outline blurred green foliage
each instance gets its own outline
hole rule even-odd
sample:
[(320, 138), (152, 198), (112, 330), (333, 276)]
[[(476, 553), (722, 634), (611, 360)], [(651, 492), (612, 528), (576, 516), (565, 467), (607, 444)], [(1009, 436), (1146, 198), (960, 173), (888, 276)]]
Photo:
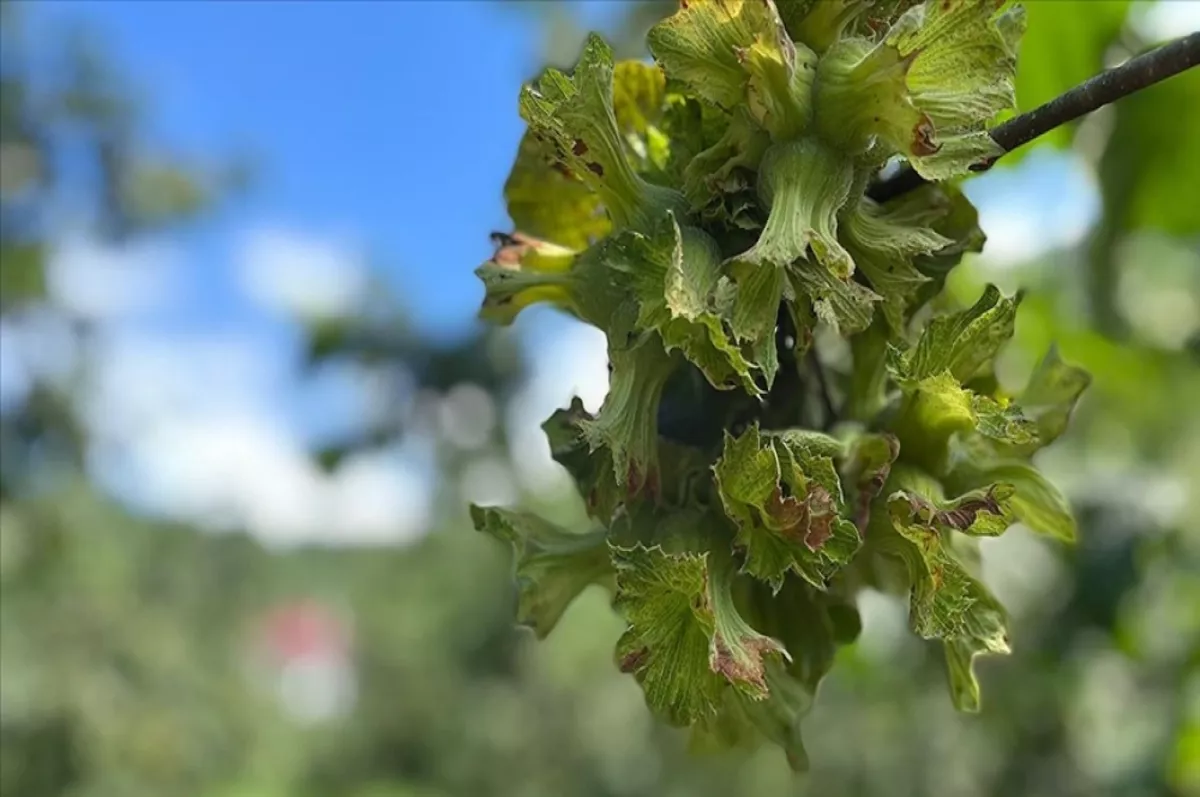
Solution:
[[(816, 767), (805, 781), (795, 781), (776, 754), (692, 756), (679, 735), (652, 723), (638, 689), (610, 660), (621, 627), (599, 590), (586, 592), (544, 644), (511, 627), (515, 601), (497, 602), (512, 574), (504, 554), (472, 532), (454, 491), (473, 455), (441, 445), (438, 462), (446, 492), (430, 535), (408, 549), (267, 551), (243, 534), (219, 535), (133, 517), (87, 482), (76, 398), (60, 383), (42, 383), (0, 414), (0, 791), (4, 797), (284, 797), (580, 797), (792, 794), (919, 797), (1179, 797), (1200, 793), (1200, 411), (1200, 205), (1193, 200), (1200, 166), (1194, 120), (1200, 105), (1200, 77), (1193, 71), (1110, 108), (1102, 135), (1057, 136), (1098, 173), (1104, 214), (1086, 241), (999, 273), (982, 258), (956, 273), (950, 287), (968, 302), (987, 280), (1029, 289), (1000, 380), (1018, 386), (1051, 341), (1096, 378), (1064, 437), (1040, 464), (1073, 498), (1080, 521), (1080, 545), (1065, 551), (1015, 537), (985, 557), (990, 576), (1015, 614), (1015, 655), (981, 667), (987, 698), (978, 717), (957, 716), (946, 699), (940, 653), (903, 634), (903, 607), (872, 600), (863, 641), (848, 649), (818, 696), (807, 744)], [(81, 125), (106, 178), (91, 191), (93, 226), (107, 237), (130, 236), (202, 214), (228, 190), (226, 166), (201, 167), (143, 151), (125, 86), (95, 53), (66, 57), (62, 74), (34, 76), (13, 4), (3, 3), (1, 136), (0, 321), (13, 322), (32, 310), (66, 313), (45, 301), (43, 262), (56, 233), (40, 212), (60, 190), (48, 133), (63, 124)], [(255, 674), (252, 644), (266, 611), (299, 597), (320, 599), (352, 618), (357, 698), (351, 712), (321, 724), (300, 724), (284, 713), (276, 689)], [(522, 375), (507, 341), (480, 337), (447, 350), (396, 324), (396, 309), (383, 302), (356, 317), (311, 328), (313, 363), (339, 358), (408, 369), (434, 391), (472, 380), (508, 403)], [(1101, 67), (1107, 52), (1141, 50), (1121, 4), (1034, 2), (1020, 76), (1022, 108), (1051, 97)], [(346, 450), (387, 443), (408, 432), (400, 415), (324, 453), (330, 468)], [(633, 30), (663, 4), (630, 4)], [(550, 510), (567, 519), (581, 512), (565, 498)], [(485, 451), (504, 451), (498, 432)]]

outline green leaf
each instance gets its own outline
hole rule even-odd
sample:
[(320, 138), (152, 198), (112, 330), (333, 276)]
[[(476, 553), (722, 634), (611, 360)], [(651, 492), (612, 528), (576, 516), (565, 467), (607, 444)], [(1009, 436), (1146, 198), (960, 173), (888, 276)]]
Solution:
[(860, 537), (865, 537), (870, 520), (871, 505), (884, 488), (894, 463), (899, 455), (900, 449), (899, 441), (891, 434), (861, 434), (851, 442), (842, 468), (843, 482), (846, 486), (847, 504), (850, 509), (850, 515), (859, 531)]
[(838, 277), (822, 266), (805, 261), (800, 261), (788, 271), (796, 291), (806, 296), (812, 304), (817, 317), (844, 336), (856, 334), (869, 326), (873, 317), (876, 304), (881, 300), (880, 296), (852, 279)]
[(906, 326), (907, 314), (921, 287), (929, 278), (916, 269), (913, 263), (917, 256), (930, 254), (954, 243), (932, 229), (914, 221), (909, 207), (887, 208), (864, 197), (843, 219), (843, 240), (857, 267), (867, 279), (876, 293), (881, 296), (883, 313), (893, 334), (902, 335)]
[(693, 209), (712, 218), (721, 218), (721, 213), (728, 215), (725, 198), (751, 192), (751, 183), (741, 175), (756, 172), (770, 144), (769, 136), (757, 126), (744, 108), (738, 108), (730, 116), (719, 139), (695, 155), (683, 170), (683, 191)]
[[(976, 494), (948, 504), (926, 490), (903, 490), (892, 494), (887, 503), (893, 528), (907, 545), (895, 541), (887, 544), (905, 563), (911, 583), (909, 620), (912, 630), (922, 638), (942, 640), (946, 650), (952, 696), (956, 707), (963, 711), (977, 711), (979, 707), (979, 688), (973, 672), (973, 659), (982, 653), (1009, 653), (1007, 616), (1003, 608), (983, 585), (968, 573), (949, 548), (947, 535), (957, 530), (972, 533), (991, 533), (998, 523), (993, 508), (1004, 512), (1001, 499)], [(910, 470), (895, 482), (913, 484)], [(917, 480), (923, 487), (931, 482), (926, 477)]]
[(810, 138), (797, 141), (774, 145), (766, 152), (760, 165), (758, 192), (760, 200), (770, 211), (765, 229), (753, 248), (734, 259), (734, 267), (785, 267), (812, 254), (816, 263), (824, 265), (839, 278), (849, 278), (855, 265), (838, 241), (838, 213), (848, 200), (854, 176), (853, 163)]
[(1066, 364), (1061, 360), (1057, 347), (1051, 347), (1030, 378), (1018, 401), (1024, 413), (1033, 420), (1037, 427), (1037, 441), (1042, 446), (1049, 445), (1065, 432), (1074, 408), (1082, 394), (1091, 383), (1091, 378), (1086, 370)]
[[(955, 708), (962, 712), (977, 713), (981, 705), (981, 690), (973, 668), (975, 657), (989, 653), (1008, 653), (1008, 649), (993, 649), (997, 631), (990, 631), (984, 638), (960, 637), (943, 641), (952, 701)], [(1004, 610), (994, 598), (985, 593), (980, 597), (979, 610), (981, 615), (980, 628), (986, 628), (990, 625), (997, 627), (1004, 625)]]
[(572, 476), (585, 503), (589, 515), (606, 524), (610, 523), (617, 508), (624, 501), (624, 493), (616, 479), (610, 452), (606, 449), (593, 450), (588, 443), (584, 430), (584, 423), (595, 420), (585, 409), (581, 400), (576, 396), (568, 408), (558, 410), (542, 424), (542, 428), (548, 439), (552, 456)]
[(791, 661), (772, 658), (765, 663), (768, 696), (756, 702), (730, 690), (718, 714), (697, 726), (697, 735), (727, 746), (751, 747), (763, 738), (783, 748), (791, 769), (802, 772), (809, 767), (801, 733), (801, 720), (810, 711), (820, 682), (832, 666), (839, 646), (851, 644), (861, 633), (861, 620), (852, 602), (842, 595), (820, 591), (795, 578), (788, 578), (778, 594), (762, 584), (752, 584), (745, 592), (747, 617), (756, 628), (783, 643), (792, 655)]
[(701, 720), (693, 728), (690, 747), (694, 751), (740, 749), (748, 751), (756, 749), (765, 740), (777, 745), (782, 749), (792, 770), (798, 772), (808, 771), (809, 764), (801, 733), (801, 721), (811, 708), (814, 696), (803, 684), (789, 676), (784, 665), (770, 659), (764, 666), (768, 693), (764, 700), (751, 700), (731, 690), (727, 690), (716, 714)]
[(617, 228), (650, 229), (669, 209), (683, 215), (687, 205), (681, 194), (672, 189), (648, 183), (636, 173), (626, 154), (627, 143), (620, 132), (613, 108), (613, 83), (614, 67), (611, 49), (599, 36), (591, 34), (571, 79), (555, 69), (547, 69), (535, 86), (526, 86), (521, 95), (520, 107), (522, 116), (529, 124), (531, 133), (550, 147), (556, 166), (581, 179), (597, 193)]
[(801, 134), (811, 118), (810, 98), (816, 55), (802, 44), (796, 45), (789, 39), (773, 3), (756, 0), (693, 0), (650, 30), (647, 39), (650, 50), (670, 78), (685, 85), (698, 96), (730, 111), (743, 105), (760, 126), (769, 131), (776, 140), (786, 140)]
[(1036, 440), (1036, 426), (1026, 418), (1015, 405), (1001, 403), (989, 397), (978, 395), (965, 388), (947, 370), (936, 376), (902, 382), (905, 399), (891, 426), (909, 460), (935, 471), (942, 471), (950, 455), (949, 443), (954, 435), (970, 436), (974, 433), (988, 439), (988, 445), (1029, 446)]
[(849, 280), (855, 265), (838, 240), (838, 213), (848, 199), (854, 176), (853, 164), (810, 138), (773, 146), (762, 159), (758, 189), (761, 202), (770, 209), (766, 225), (753, 247), (730, 260), (728, 268), (739, 289), (733, 316), (733, 330), (740, 339), (758, 339), (774, 330), (777, 308), (785, 292), (785, 270), (811, 298), (823, 319), (836, 323), (846, 335), (869, 324), (873, 294)]
[(879, 141), (887, 153), (902, 153), (922, 176), (934, 181), (966, 174), (972, 165), (996, 158), (1002, 151), (986, 132), (991, 119), (1012, 106), (1017, 43), (1025, 25), (1019, 6), (995, 17), (995, 4), (986, 0), (938, 0), (913, 7), (900, 16), (878, 45), (865, 38), (846, 37), (833, 44), (819, 63), (814, 101), (818, 129), (826, 140), (853, 152), (863, 152)]
[(859, 536), (854, 524), (842, 516), (845, 508), (840, 482), (831, 458), (843, 450), (837, 441), (817, 433), (788, 432), (764, 437), (755, 424), (738, 438), (726, 435), (722, 456), (713, 467), (717, 488), (726, 513), (739, 529), (733, 543), (745, 552), (743, 571), (779, 590), (789, 570), (822, 589), (840, 567), (850, 560), (859, 547)]
[[(660, 68), (642, 61), (624, 60), (616, 63), (614, 68), (613, 107), (618, 129), (624, 137), (628, 153), (643, 176), (660, 174), (667, 167), (672, 143), (670, 137), (662, 128), (664, 116), (667, 109), (667, 94), (664, 74)], [(664, 183), (651, 177), (654, 182)]]
[(616, 646), (620, 670), (633, 674), (643, 688), (649, 708), (674, 725), (687, 725), (715, 714), (728, 686), (754, 700), (767, 696), (764, 666), (766, 657), (787, 654), (780, 643), (753, 630), (734, 607), (731, 589), (735, 573), (731, 557), (720, 549), (707, 553), (667, 553), (661, 547), (611, 548), (617, 575), (616, 605), (630, 625)]
[(1035, 532), (1066, 542), (1074, 542), (1077, 537), (1077, 525), (1069, 504), (1060, 491), (1037, 470), (1027, 463), (1014, 461), (994, 463), (980, 466), (968, 460), (948, 474), (947, 481), (958, 489), (972, 489), (986, 484), (1003, 483), (1011, 486), (1014, 491), (1009, 503), (1014, 518)]
[[(907, 527), (917, 526), (942, 532), (956, 531), (973, 536), (999, 536), (1014, 523), (1014, 508), (1011, 503), (1015, 494), (1015, 487), (1010, 484), (991, 484), (985, 488), (974, 490), (949, 500), (930, 499), (918, 493), (896, 492), (888, 498), (888, 508), (893, 524), (901, 524)], [(913, 537), (906, 535), (912, 542), (918, 542)]]
[(822, 55), (852, 27), (856, 17), (871, 4), (862, 0), (778, 0), (777, 4), (787, 30), (796, 41), (804, 43)]
[(669, 214), (650, 236), (627, 231), (613, 241), (608, 258), (608, 267), (621, 272), (633, 286), (639, 303), (638, 328), (657, 330), (667, 352), (679, 351), (701, 371), (709, 382), (718, 389), (731, 389), (739, 386), (752, 395), (759, 395), (770, 387), (777, 365), (773, 358), (755, 359), (759, 352), (735, 342), (730, 326), (732, 288), (721, 274), (721, 257), (716, 243), (709, 235), (694, 227), (680, 228)]
[(916, 257), (913, 265), (921, 272), (932, 279), (921, 288), (915, 305), (921, 306), (942, 291), (948, 273), (960, 263), (966, 252), (981, 252), (986, 241), (986, 236), (980, 226), (976, 208), (957, 186), (949, 183), (929, 184), (888, 203), (887, 207), (894, 212), (904, 208), (913, 222), (929, 226), (937, 233), (953, 242), (935, 253)]
[[(579, 251), (611, 232), (611, 223), (601, 207), (600, 197), (565, 165), (556, 161), (553, 143), (539, 140), (534, 131), (527, 131), (522, 138), (517, 157), (505, 186), (505, 195), (509, 214), (517, 230)], [(617, 128), (623, 137), (630, 155), (648, 165), (652, 141), (663, 136), (655, 127), (663, 124), (666, 107), (665, 80), (660, 68), (637, 61), (622, 61), (615, 64), (613, 80), (613, 112)]]
[[(731, 119), (730, 113), (712, 104), (691, 96), (669, 91), (667, 95), (661, 126), (670, 143), (667, 161), (663, 176), (665, 184), (684, 186), (684, 192), (691, 203), (693, 198), (688, 194), (684, 175), (700, 153), (714, 146), (727, 134)], [(703, 203), (693, 203), (693, 208), (701, 207)], [(765, 141), (767, 137), (765, 132), (759, 131)]]
[(608, 583), (613, 573), (605, 532), (600, 530), (585, 534), (570, 533), (530, 514), (504, 509), (472, 505), (470, 511), (475, 528), (511, 545), (513, 549), (515, 572), (519, 596), (517, 614), (518, 622), (533, 629), (538, 638), (544, 638), (551, 632), (568, 606), (583, 589), (594, 583)]
[[(614, 524), (618, 507), (626, 505), (627, 491), (617, 481), (610, 451), (603, 447), (592, 450), (584, 428), (596, 419), (584, 409), (581, 399), (574, 398), (568, 408), (557, 410), (542, 426), (548, 440), (553, 458), (566, 469), (575, 481), (590, 516), (607, 525)], [(687, 507), (695, 504), (698, 492), (710, 482), (709, 460), (701, 449), (675, 444), (660, 438), (658, 445), (658, 466), (659, 480), (656, 506)]]
[(975, 375), (983, 365), (992, 361), (1003, 345), (1012, 337), (1019, 298), (1003, 298), (996, 286), (989, 285), (974, 306), (964, 311), (935, 318), (929, 322), (915, 348), (909, 353), (902, 357), (898, 375), (900, 379), (921, 380), (947, 372), (959, 381), (966, 381)]
[(666, 352), (656, 333), (637, 333), (628, 312), (608, 330), (610, 370), (610, 388), (597, 417), (581, 425), (593, 451), (603, 445), (610, 450), (616, 481), (633, 495), (645, 488), (652, 494), (657, 491), (659, 483), (658, 456), (658, 409), (664, 387), (679, 360)]

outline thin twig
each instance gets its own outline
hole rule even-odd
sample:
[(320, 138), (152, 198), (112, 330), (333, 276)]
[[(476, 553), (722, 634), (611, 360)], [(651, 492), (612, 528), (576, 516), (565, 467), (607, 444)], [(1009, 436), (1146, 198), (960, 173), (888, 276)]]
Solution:
[(816, 347), (812, 346), (808, 352), (808, 359), (812, 370), (815, 375), (819, 394), (821, 399), (824, 413), (824, 426), (826, 430), (830, 429), (837, 420), (838, 415), (832, 399), (827, 379), (822, 365), (816, 352)]
[[(1200, 63), (1200, 31), (1186, 36), (1159, 47), (1098, 75), (1031, 111), (1014, 117), (989, 131), (990, 135), (1006, 154), (1048, 132), (1128, 95), (1194, 67)], [(927, 182), (907, 165), (897, 174), (872, 186), (868, 193), (874, 200), (883, 202), (919, 187)], [(991, 168), (1000, 156), (973, 166), (972, 171), (983, 172)]]

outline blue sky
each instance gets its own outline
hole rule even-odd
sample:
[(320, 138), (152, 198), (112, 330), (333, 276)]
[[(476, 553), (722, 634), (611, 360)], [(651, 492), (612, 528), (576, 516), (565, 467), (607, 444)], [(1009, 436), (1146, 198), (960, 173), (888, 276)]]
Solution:
[[(507, 226), (500, 190), (523, 126), (515, 110), (518, 87), (537, 68), (542, 34), (535, 13), (492, 2), (55, 2), (39, 9), (48, 20), (86, 20), (147, 100), (147, 131), (151, 143), (172, 151), (213, 156), (243, 148), (258, 154), (263, 178), (247, 198), (193, 235), (188, 247), (209, 263), (222, 261), (217, 250), (231, 223), (284, 224), (318, 233), (349, 235), (366, 248), (424, 329), (437, 336), (459, 335), (472, 323), (474, 303), (481, 293), (470, 271), (491, 253), (487, 232)], [(208, 269), (188, 312), (206, 323), (243, 312), (223, 273)], [(611, 17), (617, 3), (590, 3), (582, 9), (587, 19)]]

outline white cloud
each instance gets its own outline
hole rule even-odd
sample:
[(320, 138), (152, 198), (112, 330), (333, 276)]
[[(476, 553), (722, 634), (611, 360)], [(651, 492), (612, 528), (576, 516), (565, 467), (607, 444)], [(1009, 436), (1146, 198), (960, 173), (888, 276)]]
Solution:
[[(295, 434), (269, 418), (255, 413), (206, 415), (165, 420), (126, 443), (122, 464), (136, 485), (135, 500), (161, 513), (217, 529), (247, 529), (267, 545), (284, 546), (307, 543), (342, 545), (365, 545), (404, 542), (422, 533), (430, 516), (430, 487), (414, 465), (393, 454), (356, 455), (346, 460), (336, 472), (327, 475), (315, 465)], [(113, 467), (102, 458), (96, 464), (100, 467)]]
[(112, 320), (159, 310), (169, 306), (180, 294), (180, 253), (172, 246), (162, 241), (144, 240), (120, 246), (107, 245), (81, 236), (67, 239), (54, 249), (47, 263), (47, 280), (51, 298), (71, 312), (93, 320)]
[(202, 333), (150, 335), (144, 332), (130, 331), (111, 334), (102, 339), (95, 352), (95, 365), (90, 376), (91, 384), (83, 397), (83, 412), (93, 432), (101, 436), (118, 438), (135, 435), (139, 428), (175, 418), (254, 411), (269, 413), (272, 388), (285, 383), (287, 375), (284, 353), (261, 338), (237, 331), (208, 330)]
[(279, 229), (260, 229), (247, 234), (239, 246), (238, 258), (240, 279), (245, 292), (265, 308), (310, 317), (334, 316), (350, 310), (365, 296), (367, 274), (359, 250), (344, 240)]
[(151, 337), (126, 333), (100, 349), (94, 365), (94, 384), (85, 393), (84, 416), (96, 440), (91, 463), (96, 477), (127, 500), (161, 514), (216, 529), (246, 529), (267, 544), (379, 544), (405, 541), (422, 532), (429, 520), (432, 485), (427, 474), (410, 458), (392, 452), (351, 456), (331, 475), (314, 465), (302, 436), (281, 410), (283, 402), (296, 398), (297, 389), (283, 353), (257, 338), (242, 335)]

